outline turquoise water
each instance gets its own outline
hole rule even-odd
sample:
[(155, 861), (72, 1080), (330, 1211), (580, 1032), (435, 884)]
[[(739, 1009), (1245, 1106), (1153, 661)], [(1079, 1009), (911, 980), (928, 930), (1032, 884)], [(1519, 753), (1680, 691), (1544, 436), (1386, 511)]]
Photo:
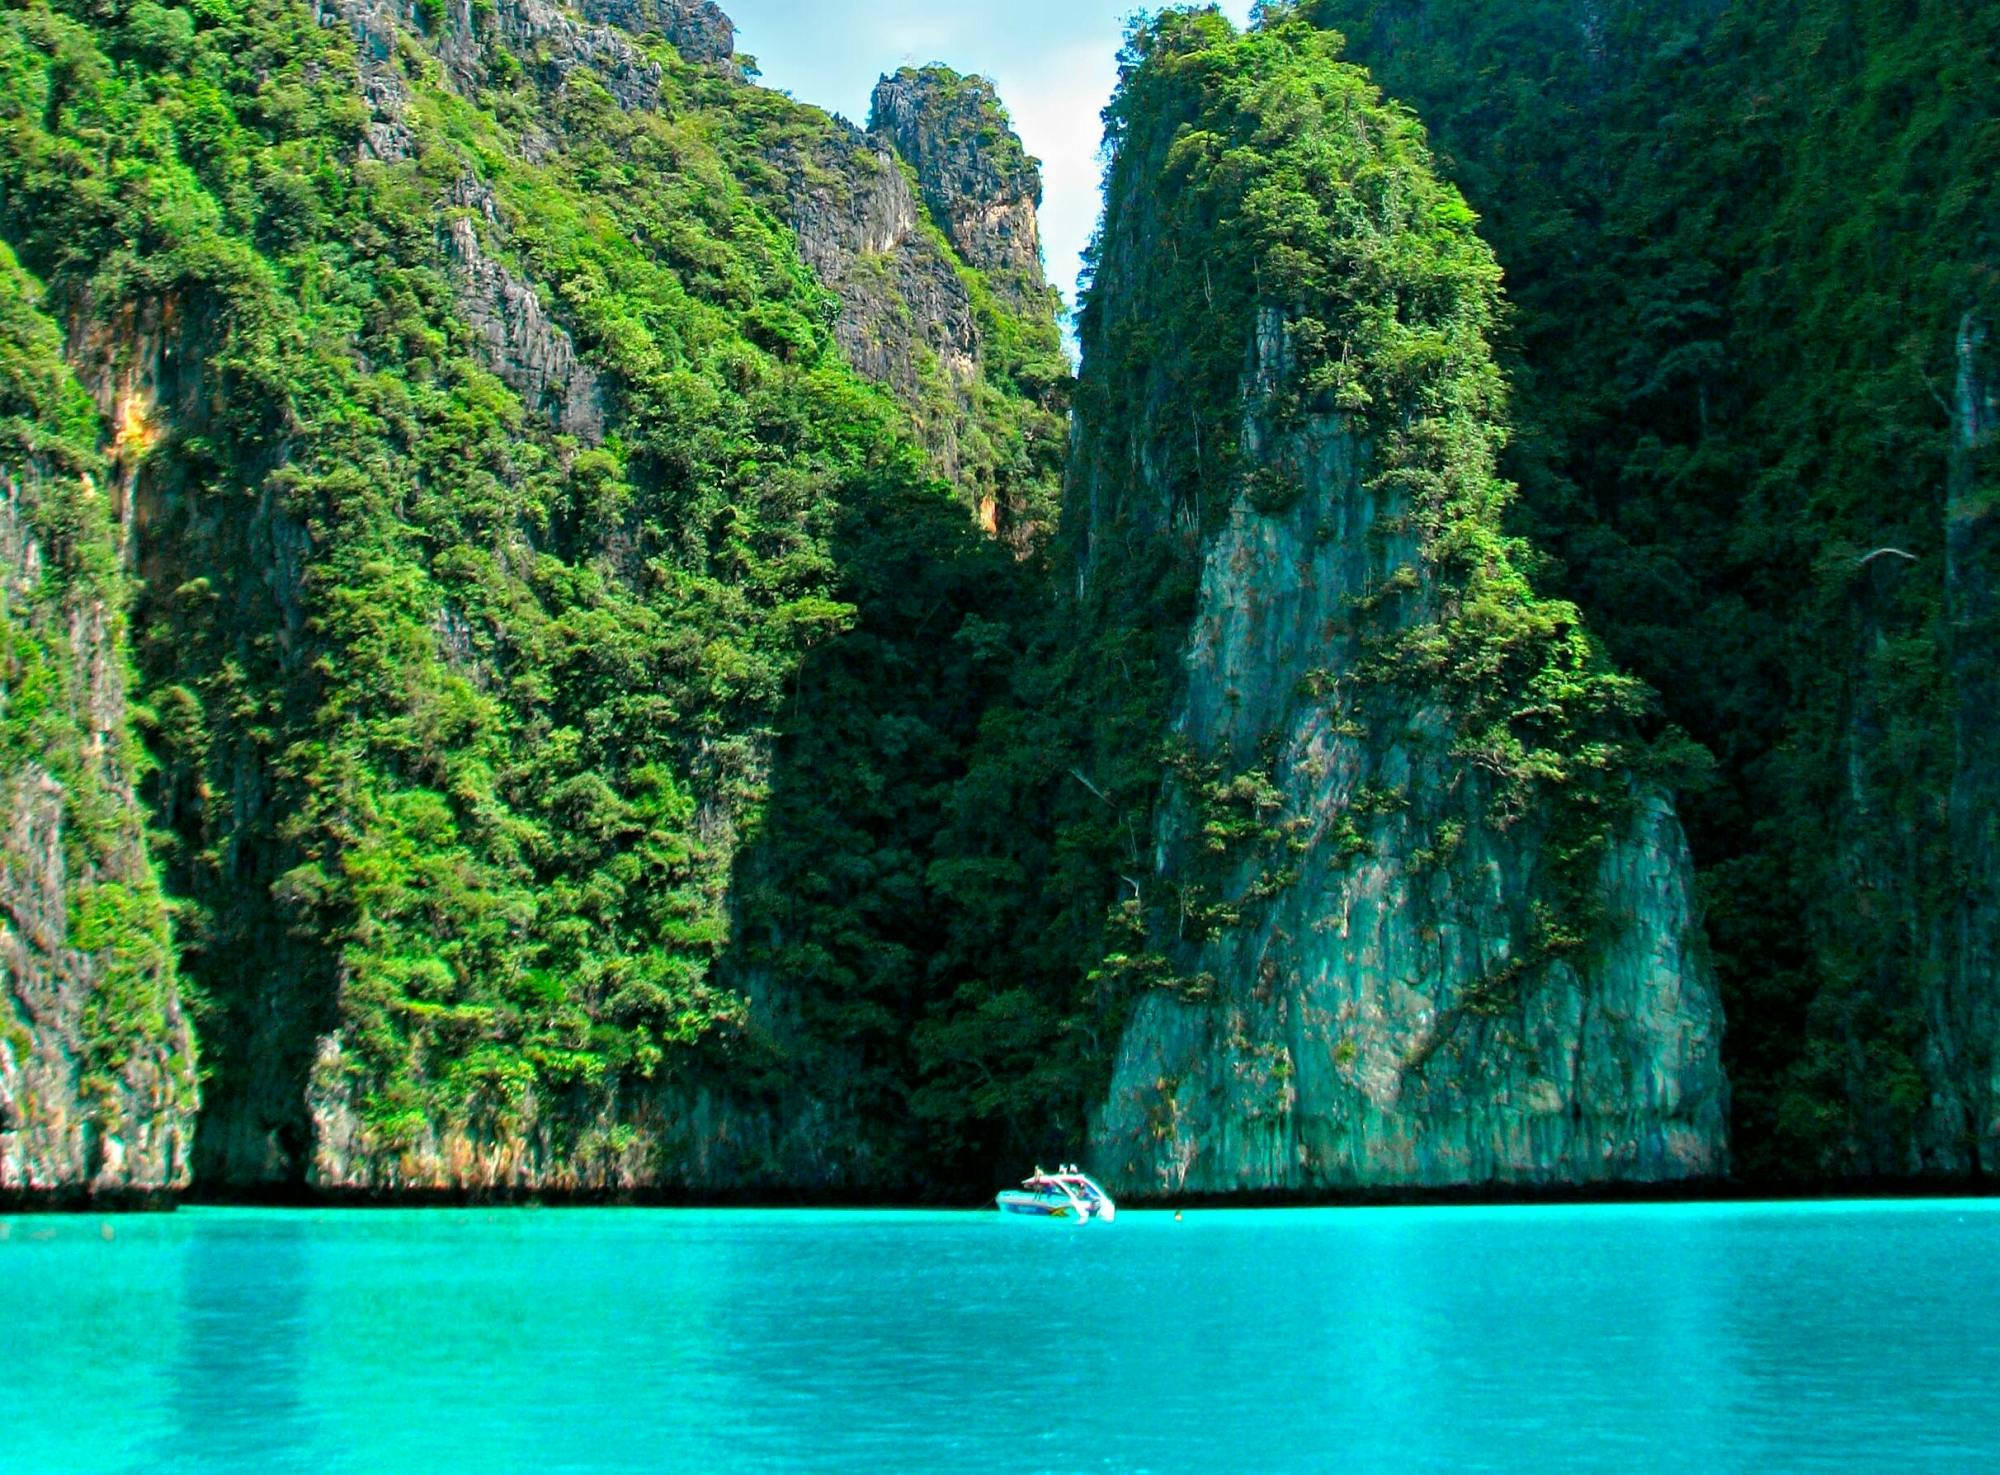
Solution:
[(2000, 1205), (1945, 1204), (1207, 1212), (1139, 1214), (1084, 1228), (975, 1214), (581, 1211), (320, 1213), (203, 1210), (117, 1221), (107, 1242), (99, 1218), (13, 1219), (0, 1248), (0, 1470), (11, 1472), (683, 1472), (1156, 1472), (1949, 1471), (2000, 1470)]

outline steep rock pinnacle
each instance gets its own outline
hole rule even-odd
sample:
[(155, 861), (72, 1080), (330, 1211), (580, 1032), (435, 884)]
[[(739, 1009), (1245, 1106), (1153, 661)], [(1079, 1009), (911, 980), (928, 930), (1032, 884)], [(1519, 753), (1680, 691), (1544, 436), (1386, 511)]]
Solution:
[(964, 259), (1018, 299), (1044, 291), (1037, 215), (1042, 189), (1038, 162), (1028, 155), (990, 81), (935, 65), (919, 69), (907, 68), (881, 79), (873, 95), (869, 129), (889, 142), (915, 170), (926, 205)]

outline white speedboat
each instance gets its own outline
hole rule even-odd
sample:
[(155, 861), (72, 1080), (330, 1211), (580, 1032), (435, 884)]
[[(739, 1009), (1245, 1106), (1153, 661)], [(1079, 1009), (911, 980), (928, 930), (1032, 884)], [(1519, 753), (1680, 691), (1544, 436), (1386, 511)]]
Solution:
[(1063, 1220), (1080, 1224), (1094, 1219), (1109, 1222), (1115, 1218), (1116, 1204), (1102, 1187), (1072, 1163), (1050, 1174), (1040, 1168), (1017, 1189), (1002, 1190), (996, 1197), (996, 1205), (1002, 1213)]

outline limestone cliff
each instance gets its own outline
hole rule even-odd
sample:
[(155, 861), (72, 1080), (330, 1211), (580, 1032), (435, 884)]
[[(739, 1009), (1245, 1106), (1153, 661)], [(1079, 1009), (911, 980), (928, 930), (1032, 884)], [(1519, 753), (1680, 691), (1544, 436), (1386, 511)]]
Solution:
[[(1986, 608), (1993, 574), (1964, 386), (1982, 382), (1978, 324), (1990, 324), (2000, 200), (1991, 188), (2000, 11), (1810, 0), (1781, 12), (1743, 0), (1314, 0), (1304, 9), (1423, 119), (1503, 263), (1515, 309), (1519, 431), (1503, 464), (1522, 484), (1519, 516), (1616, 658), (1660, 692), (1662, 712), (1716, 755), (1716, 776), (1681, 808), (1711, 905), (1708, 920), (1727, 1008), (1737, 1166), (1750, 1177), (1967, 1178), (1993, 1161), (1994, 961), (1971, 919), (1990, 912), (1994, 855), (1976, 820), (1991, 749)], [(1864, 261), (1841, 242), (1876, 242)]]
[[(495, 42), (527, 54), (537, 83), (558, 90), (579, 67), (625, 108), (650, 108), (659, 102), (662, 64), (647, 53), (637, 38), (657, 34), (671, 44), (680, 58), (711, 68), (732, 79), (742, 77), (734, 56), (734, 24), (709, 0), (593, 0), (570, 11), (547, 0), (509, 0), (481, 13), (468, 3), (446, 6), (433, 27), (416, 7), (402, 0), (314, 0), (314, 14), (321, 24), (343, 23), (355, 37), (358, 87), (371, 115), (362, 148), (374, 157), (392, 163), (408, 158), (413, 138), (403, 116), (413, 92), (398, 52), (398, 37), (416, 32), (430, 34), (446, 75), (457, 90), (470, 93), (496, 80), (490, 68)], [(508, 51), (503, 71), (518, 76), (521, 63)]]
[[(964, 470), (961, 443), (978, 432), (971, 406), (981, 374), (981, 332), (959, 261), (934, 232), (890, 145), (816, 110), (759, 93), (755, 115), (742, 123), (745, 147), (771, 167), (747, 180), (794, 229), (806, 264), (840, 301), (835, 335), (849, 360), (867, 376), (892, 388), (917, 417), (919, 431), (949, 478)], [(683, 58), (716, 67), (732, 83), (743, 80), (733, 64), (733, 26), (711, 3), (609, 0), (568, 9), (547, 0), (508, 0), (487, 20), (455, 15), (433, 40), (455, 89), (472, 96), (490, 82), (496, 56), (525, 69), (543, 99), (522, 140), (535, 155), (560, 146), (562, 104), (574, 79), (599, 84), (621, 109), (640, 112), (658, 106), (663, 71), (639, 40), (650, 32), (666, 36)], [(506, 233), (490, 188), (468, 177), (450, 191), (449, 250), (464, 306), (500, 376), (564, 429), (590, 439), (602, 432), (596, 372), (575, 363), (575, 350), (538, 291), (492, 258), (479, 239)], [(323, 19), (345, 21), (357, 41), (361, 89), (373, 116), (364, 149), (378, 159), (401, 160), (410, 150), (403, 114), (412, 86), (396, 53), (396, 39), (418, 27), (415, 16), (374, 0), (318, 0)]]
[[(840, 301), (835, 333), (850, 363), (891, 388), (912, 411), (917, 434), (983, 526), (1025, 552), (1042, 542), (1053, 524), (1067, 377), (1054, 318), (1060, 302), (1043, 275), (1036, 217), (1041, 179), (988, 82), (935, 66), (882, 81), (868, 131), (806, 112), (816, 126), (786, 129), (757, 144), (781, 177), (770, 204), (796, 231), (802, 256)], [(1014, 407), (996, 417), (996, 397)]]
[(572, 336), (552, 317), (540, 294), (492, 257), (481, 238), (481, 232), (500, 233), (503, 229), (491, 189), (463, 179), (447, 198), (463, 213), (454, 213), (446, 226), (445, 252), (461, 307), (469, 327), (479, 336), (482, 360), (529, 405), (545, 414), (556, 428), (588, 446), (602, 443), (605, 425), (602, 385), (595, 370), (579, 360)]
[(684, 60), (716, 67), (734, 77), (742, 75), (735, 59), (735, 29), (732, 21), (713, 0), (585, 0), (578, 8), (586, 18), (615, 26), (637, 36), (655, 32), (669, 41)]
[(108, 464), (97, 454), (97, 416), (60, 359), (61, 336), (38, 310), (34, 285), (0, 247), (0, 1195), (121, 1197), (175, 1191), (188, 1185), (197, 1094), (193, 1042), (179, 996), (168, 916), (145, 849), (144, 823), (134, 790), (138, 756), (127, 704), (124, 540), (113, 497), (149, 444), (148, 403), (128, 395), (115, 406), (119, 433)]
[(1042, 190), (1038, 162), (1027, 155), (990, 80), (934, 65), (920, 69), (905, 68), (880, 80), (871, 99), (870, 131), (886, 139), (914, 170), (928, 208), (964, 260), (986, 273), (1023, 306), (1045, 304), (1049, 293), (1042, 266), (1038, 219)]
[[(1098, 1157), (1123, 1187), (1156, 1190), (1664, 1180), (1723, 1168), (1719, 1025), (1666, 772), (1635, 733), (1645, 697), (1524, 574), (1493, 468), (1506, 408), (1490, 352), (1498, 276), (1461, 200), (1437, 184), (1416, 128), (1286, 9), (1244, 39), (1212, 12), (1175, 13), (1139, 31), (1112, 121), (1113, 189), (1084, 334), (1088, 370), (1076, 419), (1035, 228), (1040, 182), (988, 84), (934, 67), (883, 79), (869, 133), (749, 83), (720, 12), (694, 0), (510, 0), (429, 11), (385, 0), (77, 20), (35, 1), (0, 20), (0, 232), (50, 283), (33, 355), (56, 397), (0, 406), (4, 505), (0, 1186), (205, 1187), (363, 1193), (913, 1192), (977, 1178), (1034, 1139), (1073, 1152), (1088, 1089)], [(192, 1160), (193, 1064), (174, 961), (202, 1006), (205, 1088)], [(1046, 554), (1067, 439), (1069, 503), (1053, 580)]]
[[(109, 746), (90, 795), (115, 797), (117, 845), (104, 857), (71, 840), (78, 782), (56, 762), (9, 766), (11, 952), (0, 1113), (6, 1171), (152, 1186), (228, 1190), (613, 1192), (882, 1184), (908, 1165), (869, 1161), (839, 1072), (804, 1078), (788, 990), (730, 956), (736, 934), (760, 928), (753, 857), (804, 661), (855, 622), (850, 537), (889, 505), (925, 548), (1022, 581), (1054, 497), (1066, 375), (1049, 300), (1024, 313), (952, 248), (889, 145), (746, 79), (721, 12), (696, 0), (518, 0), (424, 12), (394, 0), (322, 0), (145, 32), (147, 90), (118, 89), (101, 66), (72, 88), (65, 59), (127, 44), (93, 22), (0, 18), (1, 108), (25, 142), (0, 168), (0, 232), (47, 272), (71, 367), (120, 437), (97, 481), (107, 549), (139, 575), (79, 607), (70, 642), (107, 695), (85, 727)], [(160, 194), (53, 190), (35, 160), (64, 154), (81, 130), (110, 141), (103, 168), (181, 175)], [(191, 1154), (192, 1049), (174, 992), (174, 952), (204, 1000), (206, 1095)], [(150, 764), (120, 747), (127, 605)], [(87, 452), (73, 467), (9, 466), (36, 528)], [(22, 591), (70, 545), (8, 533)], [(283, 141), (251, 124), (259, 78), (284, 76)], [(184, 105), (201, 66), (227, 71), (194, 144)], [(133, 775), (144, 766), (157, 844), (145, 864)], [(171, 943), (154, 871), (183, 903)]]
[(1958, 1171), (2000, 1172), (2000, 1002), (1995, 985), (2000, 976), (2000, 729), (1993, 717), (2000, 708), (2000, 466), (2000, 376), (1987, 323), (1979, 311), (1967, 311), (1957, 332), (1952, 456), (1946, 538), (1953, 688), (1954, 744), (1949, 836), (1962, 890), (1956, 901), (1950, 982), (1928, 1021), (1941, 1061), (1935, 1077), (1944, 1082), (1933, 1101), (1935, 1136), (1954, 1150), (1949, 1165)]
[[(1547, 837), (1533, 821), (1495, 827), (1490, 784), (1451, 739), (1456, 714), (1432, 696), (1319, 700), (1301, 690), (1353, 687), (1365, 658), (1329, 635), (1390, 571), (1425, 566), (1415, 534), (1388, 532), (1407, 507), (1367, 487), (1366, 446), (1335, 416), (1275, 435), (1261, 415), (1281, 385), (1273, 372), (1252, 381), (1246, 433), (1251, 465), (1297, 481), (1298, 497), (1286, 511), (1263, 511), (1239, 496), (1206, 551), (1173, 732), (1232, 772), (1269, 769), (1268, 818), (1283, 837), (1230, 861), (1221, 885), (1232, 897), (1276, 890), (1205, 942), (1170, 946), (1180, 972), (1203, 983), (1146, 997), (1125, 1034), (1095, 1147), (1120, 1184), (1139, 1191), (1202, 1192), (1354, 1186), (1657, 1181), (1722, 1174), (1726, 1098), (1720, 1069), (1721, 1011), (1703, 949), (1687, 846), (1666, 796), (1640, 788), (1587, 881), (1605, 920), (1582, 957), (1537, 959), (1536, 913), (1553, 889)], [(1162, 884), (1203, 847), (1203, 818), (1181, 793), (1156, 828)], [(1283, 319), (1264, 315), (1258, 357), (1268, 371), (1285, 361)], [(1399, 618), (1414, 623), (1441, 595), (1427, 570)]]
[[(1494, 529), (1503, 498), (1491, 475), (1498, 397), (1484, 340), (1495, 277), (1462, 209), (1433, 178), (1419, 137), (1377, 112), (1367, 82), (1301, 25), (1237, 39), (1212, 22), (1170, 17), (1140, 39), (1148, 55), (1112, 110), (1116, 148), (1097, 280), (1086, 308), (1076, 459), (1068, 492), (1084, 606), (1113, 621), (1132, 618), (1133, 564), (1163, 568), (1150, 608), (1179, 615), (1185, 635), (1165, 679), (1171, 771), (1154, 817), (1146, 874), (1128, 876), (1135, 948), (1110, 961), (1140, 989), (1092, 1138), (1095, 1163), (1126, 1191), (1161, 1192), (1671, 1180), (1717, 1176), (1727, 1169), (1720, 1008), (1700, 933), (1688, 853), (1667, 795), (1636, 773), (1618, 713), (1630, 693), (1593, 652), (1571, 609), (1535, 597)], [(1297, 240), (1315, 240), (1327, 275), (1286, 251)], [(1236, 76), (1265, 86), (1245, 109)]]
[(925, 414), (924, 429), (944, 465), (955, 472), (959, 461), (958, 405), (979, 371), (980, 336), (968, 290), (950, 253), (925, 228), (929, 220), (893, 153), (854, 128), (830, 119), (804, 139), (774, 144), (769, 155), (783, 175), (776, 202), (798, 236), (802, 256), (840, 302), (836, 333), (850, 362)]

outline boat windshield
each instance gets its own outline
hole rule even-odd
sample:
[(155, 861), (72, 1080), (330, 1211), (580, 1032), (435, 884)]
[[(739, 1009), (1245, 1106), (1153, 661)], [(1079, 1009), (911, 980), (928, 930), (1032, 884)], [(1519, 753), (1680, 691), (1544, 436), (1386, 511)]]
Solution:
[(1096, 1202), (1102, 1195), (1087, 1181), (1076, 1175), (1051, 1175), (1030, 1180), (1026, 1186), (1032, 1192), (1062, 1196), (1073, 1195), (1087, 1202)]

